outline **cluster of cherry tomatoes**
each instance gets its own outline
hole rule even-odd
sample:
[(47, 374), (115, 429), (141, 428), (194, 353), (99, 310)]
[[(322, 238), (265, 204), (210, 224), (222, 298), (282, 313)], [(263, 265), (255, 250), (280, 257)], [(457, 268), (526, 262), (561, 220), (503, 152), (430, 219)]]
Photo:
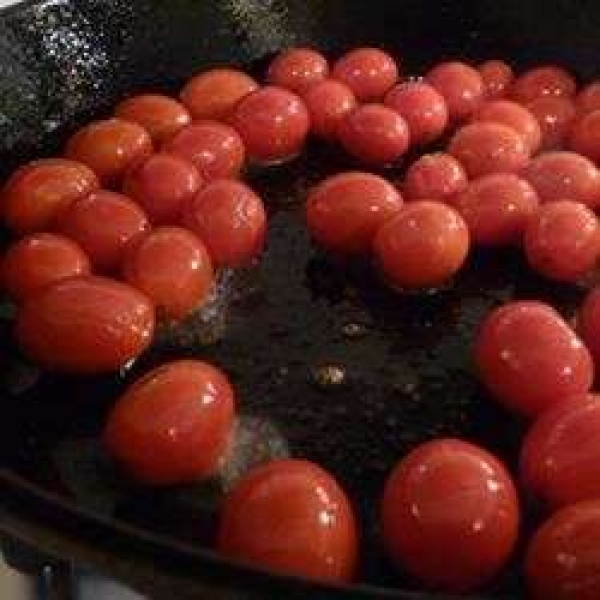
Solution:
[[(363, 48), (350, 51), (332, 65), (313, 49), (291, 49), (272, 61), (265, 87), (241, 71), (222, 67), (201, 73), (185, 84), (178, 99), (156, 94), (137, 95), (118, 104), (113, 117), (87, 125), (68, 140), (64, 158), (38, 160), (15, 171), (2, 190), (2, 217), (19, 239), (6, 250), (2, 265), (3, 286), (19, 306), (15, 332), (23, 352), (46, 368), (83, 374), (116, 371), (136, 358), (151, 344), (156, 323), (179, 322), (208, 301), (216, 268), (245, 266), (259, 256), (265, 241), (266, 217), (262, 199), (239, 179), (247, 161), (268, 165), (287, 160), (300, 153), (309, 134), (337, 143), (361, 163), (375, 167), (393, 166), (410, 149), (449, 139), (447, 151), (421, 155), (396, 185), (377, 175), (358, 171), (332, 176), (312, 189), (306, 204), (306, 224), (315, 241), (330, 252), (347, 257), (373, 256), (388, 285), (402, 290), (421, 290), (443, 286), (464, 264), (471, 246), (521, 245), (532, 268), (551, 279), (575, 283), (593, 274), (600, 252), (600, 231), (594, 211), (600, 201), (600, 82), (578, 91), (571, 75), (557, 66), (535, 68), (516, 78), (507, 63), (492, 60), (475, 68), (460, 62), (441, 63), (420, 79), (400, 81), (397, 61), (379, 49)], [(533, 598), (540, 600), (600, 599), (600, 402), (591, 392), (595, 363), (600, 366), (600, 287), (589, 294), (578, 316), (578, 334), (550, 307), (537, 302), (519, 302), (500, 307), (487, 318), (478, 333), (475, 355), (482, 381), (493, 397), (520, 416), (536, 419), (522, 447), (521, 478), (525, 490), (555, 513), (529, 543), (524, 569)], [(406, 456), (391, 473), (383, 494), (381, 519), (384, 543), (391, 561), (430, 589), (464, 593), (478, 588), (495, 578), (513, 553), (521, 524), (517, 488), (506, 468), (485, 450), (457, 439), (427, 442)], [(336, 582), (350, 582), (357, 574), (359, 534), (350, 501), (330, 474), (307, 461), (281, 460), (255, 468), (235, 485), (224, 501), (216, 547), (229, 556), (281, 572)], [(202, 361), (184, 360), (163, 365), (134, 383), (116, 403), (107, 420), (103, 438), (114, 459), (137, 480), (151, 486), (205, 480), (219, 470), (234, 431), (235, 394), (225, 374)]]

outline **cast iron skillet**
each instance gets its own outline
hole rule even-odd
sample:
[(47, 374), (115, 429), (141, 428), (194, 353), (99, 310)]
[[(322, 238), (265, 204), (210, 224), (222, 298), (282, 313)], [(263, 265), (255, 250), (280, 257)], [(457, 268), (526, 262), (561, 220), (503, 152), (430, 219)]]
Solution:
[[(10, 339), (10, 312), (5, 305), (0, 316), (1, 415), (0, 524), (5, 534), (53, 556), (77, 559), (161, 598), (365, 598), (430, 599), (443, 597), (419, 592), (413, 581), (392, 572), (382, 555), (377, 528), (378, 504), (386, 474), (405, 452), (419, 442), (440, 435), (461, 436), (486, 445), (514, 467), (522, 426), (493, 405), (478, 387), (468, 354), (476, 326), (488, 309), (510, 298), (543, 298), (570, 315), (582, 291), (545, 284), (529, 273), (516, 253), (477, 254), (450, 287), (429, 296), (402, 297), (387, 291), (377, 280), (370, 265), (337, 266), (311, 246), (302, 224), (300, 206), (310, 183), (353, 164), (335, 152), (313, 143), (306, 154), (292, 164), (270, 171), (249, 173), (253, 185), (264, 195), (271, 213), (268, 250), (259, 267), (243, 273), (223, 274), (216, 302), (179, 332), (163, 334), (157, 348), (121, 377), (82, 381), (37, 373), (19, 356)], [(333, 56), (357, 44), (379, 45), (402, 57), (405, 73), (418, 73), (446, 56), (476, 60), (500, 56), (521, 68), (538, 62), (559, 61), (587, 80), (598, 73), (600, 4), (593, 0), (464, 0), (331, 0), (135, 0), (50, 0), (27, 2), (0, 12), (0, 175), (33, 156), (55, 153), (70, 131), (87, 119), (107, 113), (115, 100), (136, 90), (175, 90), (191, 74), (212, 64), (240, 64), (259, 73), (268, 57), (282, 47), (309, 43)], [(359, 513), (363, 531), (362, 587), (336, 588), (268, 574), (235, 565), (204, 549), (212, 539), (219, 494), (252, 462), (289, 454), (321, 462), (342, 481)], [(240, 440), (223, 474), (209, 485), (150, 492), (132, 487), (114, 473), (96, 441), (105, 413), (126, 382), (159, 362), (173, 356), (199, 356), (215, 362), (228, 372), (240, 394)], [(514, 566), (483, 593), (487, 599), (522, 597), (517, 557)], [(340, 386), (323, 385), (323, 366), (340, 368), (346, 376)], [(526, 531), (539, 518), (527, 504)]]

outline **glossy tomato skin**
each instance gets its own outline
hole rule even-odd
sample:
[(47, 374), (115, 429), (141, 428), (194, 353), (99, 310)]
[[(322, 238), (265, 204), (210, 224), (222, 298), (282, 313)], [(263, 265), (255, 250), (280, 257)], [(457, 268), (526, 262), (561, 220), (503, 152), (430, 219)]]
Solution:
[(600, 369), (600, 288), (598, 287), (589, 292), (581, 306), (578, 316), (578, 330), (587, 347), (588, 347), (594, 359), (597, 369)]
[(114, 187), (118, 185), (126, 172), (151, 154), (153, 147), (151, 139), (148, 133), (143, 127), (136, 123), (117, 118), (112, 118), (91, 123), (79, 130), (69, 139), (65, 151), (68, 158), (82, 162), (92, 169), (105, 187)]
[(307, 48), (291, 48), (278, 54), (269, 66), (267, 77), (270, 84), (284, 88), (301, 95), (313, 84), (323, 80), (328, 76), (329, 66), (326, 58), (317, 51)]
[(235, 178), (239, 176), (245, 161), (245, 149), (243, 141), (235, 129), (225, 124), (214, 121), (205, 120), (196, 122), (180, 131), (164, 148), (168, 152), (175, 154), (191, 162), (198, 170), (203, 180), (208, 181), (225, 178)]
[(235, 417), (235, 394), (225, 374), (213, 366), (200, 361), (180, 360), (163, 365), (153, 370), (131, 385), (119, 399), (108, 416), (103, 436), (106, 447), (119, 464), (134, 478), (142, 483), (152, 485), (169, 485), (187, 483), (205, 479), (217, 472), (229, 443)]
[(387, 180), (373, 174), (360, 172), (347, 172), (332, 176), (323, 181), (310, 191), (306, 205), (306, 218), (309, 231), (316, 242), (331, 252), (345, 256), (366, 255), (370, 252), (374, 236), (381, 226), (393, 217), (402, 208), (402, 196)]
[(568, 145), (571, 150), (588, 158), (597, 164), (600, 162), (600, 110), (585, 114), (574, 119), (568, 138)]
[(443, 592), (464, 593), (479, 588), (499, 573), (511, 555), (517, 539), (520, 518), (519, 504), (515, 487), (505, 467), (491, 454), (469, 443), (453, 439), (438, 439), (419, 446), (399, 463), (386, 483), (382, 506), (383, 537), (390, 557), (399, 568), (405, 569), (429, 588)]
[(80, 245), (88, 256), (95, 270), (104, 273), (113, 273), (118, 271), (126, 247), (149, 229), (150, 225), (142, 209), (128, 197), (118, 193), (101, 190), (95, 192), (71, 205), (61, 216), (59, 226), (60, 232)]
[(7, 226), (14, 232), (21, 235), (46, 230), (53, 226), (58, 215), (74, 202), (99, 188), (99, 182), (94, 172), (82, 163), (65, 159), (41, 159), (22, 166), (13, 173), (2, 190), (2, 216)]
[(467, 187), (468, 183), (466, 172), (460, 163), (451, 155), (441, 152), (426, 154), (422, 156), (408, 168), (402, 187), (403, 194), (407, 201), (420, 200), (434, 200), (444, 202)]
[(148, 133), (157, 147), (169, 140), (180, 130), (191, 123), (191, 116), (185, 107), (175, 99), (165, 95), (157, 94), (140, 94), (121, 101), (115, 108), (115, 117), (134, 122), (142, 126)]
[(128, 285), (107, 278), (95, 276), (79, 276), (62, 280), (50, 285), (28, 299), (19, 311), (16, 324), (16, 338), (25, 354), (44, 367), (52, 370), (83, 374), (101, 373), (117, 371), (139, 356), (151, 344), (154, 330), (154, 310), (148, 298)]
[(307, 108), (302, 99), (292, 92), (273, 86), (265, 86), (246, 96), (237, 104), (230, 120), (231, 125), (236, 129), (242, 139), (249, 157), (256, 162), (266, 164), (282, 162), (296, 156), (303, 148), (310, 125), (310, 120)]
[(277, 460), (255, 468), (237, 483), (226, 498), (222, 509), (217, 544), (218, 550), (229, 557), (271, 570), (318, 580), (343, 583), (351, 581), (356, 574), (358, 550), (357, 527), (351, 506), (343, 491), (332, 476), (316, 465), (302, 460)]
[(303, 94), (303, 98), (310, 116), (310, 130), (313, 135), (329, 140), (336, 139), (338, 124), (351, 112), (357, 107), (356, 99), (351, 89), (344, 84), (332, 79), (325, 79), (310, 86)]
[(595, 600), (600, 597), (600, 559), (597, 550), (600, 544), (600, 501), (586, 501), (563, 509), (554, 514), (535, 534), (529, 545), (525, 560), (525, 573), (531, 600)]
[(555, 65), (546, 65), (531, 69), (516, 79), (511, 88), (511, 97), (517, 101), (524, 104), (540, 97), (546, 96), (573, 97), (576, 91), (576, 83), (573, 77), (563, 68)]
[(212, 261), (215, 267), (238, 267), (249, 264), (259, 256), (264, 246), (267, 223), (266, 213), (261, 198), (251, 189), (243, 183), (233, 180), (217, 180), (204, 187), (187, 206), (184, 212), (184, 224), (202, 240), (208, 249)]
[(345, 84), (352, 90), (358, 100), (362, 102), (369, 102), (380, 100), (389, 89), (396, 83), (399, 73), (398, 65), (391, 56), (379, 49), (365, 47), (351, 50), (339, 58), (333, 66), (331, 76)]
[(6, 250), (2, 263), (2, 280), (4, 287), (10, 296), (17, 301), (21, 302), (52, 283), (68, 277), (89, 274), (91, 269), (89, 259), (79, 246), (67, 238), (49, 233), (40, 233), (29, 235), (15, 242)]
[(593, 365), (591, 355), (583, 343), (553, 308), (540, 302), (521, 301), (506, 304), (492, 311), (481, 325), (475, 344), (475, 358), (482, 381), (492, 395), (510, 410), (526, 417), (537, 417), (568, 396), (587, 393), (591, 387), (593, 379)]
[(502, 98), (506, 96), (514, 79), (514, 73), (512, 67), (502, 60), (490, 60), (483, 63), (478, 66), (478, 71), (483, 81), (486, 99), (491, 100)]
[(410, 133), (405, 120), (396, 112), (380, 104), (364, 104), (353, 111), (340, 122), (337, 132), (339, 141), (344, 149), (350, 154), (362, 162), (375, 165), (387, 165), (395, 162), (408, 150), (410, 143)]
[(563, 147), (572, 125), (576, 114), (574, 102), (569, 98), (550, 96), (544, 96), (527, 103), (525, 106), (536, 118), (540, 127), (541, 135), (541, 150), (555, 150)]
[(205, 302), (212, 288), (213, 280), (213, 271), (209, 254), (203, 243), (192, 233), (186, 229), (175, 227), (161, 227), (153, 230), (127, 251), (123, 265), (123, 279), (149, 297), (155, 306), (158, 320), (169, 321), (180, 321)]
[(600, 81), (594, 81), (583, 88), (577, 95), (575, 99), (575, 103), (578, 114), (584, 114), (598, 110), (600, 110)]
[(230, 116), (236, 104), (244, 97), (258, 88), (257, 82), (245, 73), (236, 69), (224, 68), (216, 68), (198, 74), (188, 81), (181, 91), (180, 99), (195, 120), (224, 120)]
[(418, 201), (406, 204), (398, 214), (379, 229), (374, 240), (374, 254), (385, 279), (390, 286), (404, 290), (435, 288), (445, 284), (462, 266), (467, 257), (469, 246), (469, 236), (467, 227), (462, 218), (455, 210), (441, 203), (429, 201)]

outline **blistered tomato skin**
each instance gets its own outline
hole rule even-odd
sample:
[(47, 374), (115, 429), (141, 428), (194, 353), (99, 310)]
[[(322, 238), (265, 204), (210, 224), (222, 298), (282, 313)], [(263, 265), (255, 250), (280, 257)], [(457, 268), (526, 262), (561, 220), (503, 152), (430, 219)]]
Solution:
[(475, 358), (482, 381), (494, 398), (514, 412), (527, 417), (536, 417), (571, 395), (588, 393), (593, 382), (593, 362), (589, 352), (583, 343), (553, 308), (540, 302), (524, 301), (510, 303), (492, 311), (484, 321), (476, 339)]
[(147, 131), (143, 127), (136, 123), (117, 118), (93, 122), (84, 127), (74, 134), (68, 141), (65, 152), (68, 158), (82, 162), (92, 169), (105, 187), (113, 187), (118, 185), (126, 172), (151, 154), (153, 148), (151, 139)]
[(576, 83), (572, 76), (564, 69), (555, 65), (549, 65), (531, 69), (516, 79), (511, 88), (511, 98), (520, 103), (525, 104), (542, 96), (573, 97), (576, 91)]
[(528, 547), (525, 559), (525, 574), (531, 600), (597, 600), (600, 596), (600, 557), (597, 550), (600, 545), (600, 501), (586, 501), (563, 509), (553, 515), (535, 534)]
[(356, 574), (358, 551), (357, 527), (351, 506), (343, 491), (331, 476), (315, 464), (298, 460), (277, 460), (255, 468), (236, 484), (224, 501), (218, 533), (217, 549), (225, 555), (273, 571), (323, 581), (346, 583), (351, 581)]
[(389, 556), (399, 568), (407, 571), (432, 590), (454, 593), (464, 593), (478, 589), (500, 572), (512, 553), (518, 536), (520, 513), (515, 487), (505, 467), (494, 457), (484, 450), (463, 441), (452, 439), (440, 439), (420, 445), (398, 464), (386, 483), (382, 506), (383, 537)]
[(203, 480), (217, 472), (229, 442), (234, 420), (235, 406), (234, 392), (227, 378), (220, 370), (206, 363), (192, 360), (180, 360), (163, 365), (150, 372), (129, 387), (119, 399), (109, 415), (103, 434), (105, 446), (123, 469), (141, 483), (152, 485), (173, 485)]
[(587, 295), (580, 309), (578, 317), (578, 330), (587, 347), (588, 347), (594, 359), (597, 369), (600, 369), (600, 288), (597, 287)]
[(377, 48), (358, 48), (348, 52), (338, 59), (333, 66), (331, 76), (345, 84), (353, 91), (357, 99), (362, 102), (369, 102), (380, 100), (389, 89), (396, 83), (399, 73), (398, 65), (390, 55)]
[(13, 173), (2, 190), (2, 215), (5, 223), (14, 233), (23, 234), (46, 230), (54, 226), (57, 216), (76, 200), (85, 196), (99, 188), (99, 182), (94, 172), (82, 163), (65, 159), (41, 159), (22, 166)]
[(117, 371), (139, 356), (151, 344), (154, 330), (154, 310), (148, 298), (130, 286), (107, 278), (95, 276), (80, 276), (62, 280), (50, 285), (31, 297), (21, 308), (18, 314), (15, 331), (17, 340), (23, 351), (30, 358), (47, 369), (80, 374), (104, 373)]
[(587, 157), (598, 165), (600, 162), (600, 110), (591, 112), (574, 119), (568, 138), (568, 145), (571, 150), (577, 153)]
[(598, 110), (600, 110), (600, 81), (595, 81), (584, 87), (578, 94), (575, 99), (575, 103), (578, 114), (584, 114)]
[(490, 60), (483, 63), (478, 66), (478, 71), (483, 81), (486, 99), (491, 100), (502, 98), (506, 96), (514, 79), (514, 73), (511, 66), (505, 62), (500, 60)]
[(438, 152), (438, 153), (422, 155), (417, 161), (410, 166), (406, 173), (402, 188), (404, 196), (407, 201), (420, 200), (434, 200), (444, 202), (467, 187), (468, 183), (467, 175), (462, 166), (455, 158), (446, 153)]
[(328, 76), (329, 70), (327, 59), (321, 54), (309, 48), (292, 48), (277, 55), (269, 67), (267, 77), (270, 84), (284, 88), (302, 95), (314, 82), (322, 81)]
[(346, 116), (356, 108), (357, 102), (352, 90), (344, 84), (332, 79), (325, 79), (312, 85), (305, 91), (303, 98), (310, 116), (310, 130), (313, 135), (329, 140), (335, 140), (339, 124)]
[(331, 252), (345, 256), (366, 255), (370, 252), (374, 236), (381, 226), (392, 218), (402, 208), (402, 198), (398, 191), (386, 180), (373, 174), (360, 172), (349, 172), (335, 175), (326, 179), (310, 191), (306, 206), (306, 218), (309, 231), (316, 242)]
[(573, 101), (569, 98), (550, 96), (543, 96), (528, 103), (524, 106), (537, 118), (541, 133), (541, 150), (555, 150), (563, 147), (576, 115), (576, 110)]

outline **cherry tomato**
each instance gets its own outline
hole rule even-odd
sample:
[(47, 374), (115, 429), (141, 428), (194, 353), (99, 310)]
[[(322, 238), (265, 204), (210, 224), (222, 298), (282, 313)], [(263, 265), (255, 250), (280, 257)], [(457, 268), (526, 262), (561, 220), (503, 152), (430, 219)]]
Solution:
[(129, 474), (142, 483), (156, 485), (168, 485), (192, 482), (210, 477), (217, 471), (228, 445), (234, 422), (235, 402), (234, 392), (225, 374), (209, 364), (193, 360), (181, 360), (166, 364), (153, 370), (131, 385), (118, 400), (108, 417), (103, 436), (105, 444), (112, 455)]
[(270, 84), (284, 88), (299, 94), (303, 94), (311, 84), (325, 79), (329, 72), (329, 66), (326, 58), (321, 54), (309, 48), (292, 48), (278, 54), (269, 66), (267, 77)]
[(339, 58), (334, 64), (331, 76), (345, 84), (351, 89), (359, 101), (375, 101), (381, 99), (384, 95), (396, 82), (398, 78), (398, 66), (396, 62), (391, 56), (379, 49), (365, 47), (351, 50)]
[(570, 395), (588, 393), (593, 380), (593, 366), (590, 353), (578, 337), (553, 308), (540, 302), (523, 301), (506, 304), (492, 311), (484, 321), (478, 334), (475, 351), (475, 357), (483, 382), (493, 396), (508, 408), (527, 417), (535, 417)]
[(600, 204), (600, 173), (589, 159), (572, 152), (562, 151), (554, 151), (542, 154), (534, 158), (524, 170), (522, 174), (536, 190), (541, 202), (549, 202), (567, 199), (580, 202), (594, 208)]
[(427, 154), (422, 156), (410, 166), (406, 173), (402, 189), (406, 200), (429, 200), (446, 201), (455, 194), (464, 190), (468, 184), (467, 176), (461, 164), (451, 155), (441, 152)]
[(452, 197), (449, 202), (461, 215), (468, 226), (471, 240), (475, 244), (491, 246), (517, 244), (521, 242), (523, 234), (529, 220), (536, 213), (539, 203), (535, 190), (524, 180), (511, 173), (498, 173), (482, 177), (469, 183), (466, 189)]
[(207, 181), (218, 179), (238, 177), (244, 165), (245, 157), (245, 150), (243, 141), (235, 129), (225, 124), (214, 121), (198, 121), (180, 131), (165, 147), (166, 151), (182, 157), (191, 162), (198, 170), (203, 179)]
[(525, 106), (536, 118), (540, 127), (541, 133), (541, 144), (540, 148), (543, 150), (553, 150), (562, 147), (572, 125), (576, 112), (573, 101), (569, 98), (550, 96), (544, 96), (527, 103)]
[(48, 285), (65, 278), (78, 275), (85, 275), (90, 273), (90, 265), (89, 260), (81, 248), (76, 244), (65, 237), (49, 233), (31, 234), (12, 244), (7, 250), (3, 258), (2, 271), (4, 287), (12, 298), (21, 302)]
[(574, 119), (568, 138), (568, 144), (570, 149), (577, 153), (587, 157), (597, 164), (600, 163), (600, 110), (591, 112)]
[(347, 152), (363, 162), (378, 165), (385, 165), (395, 162), (408, 150), (410, 143), (410, 135), (407, 124), (397, 112), (379, 104), (364, 104), (353, 111), (340, 123), (337, 132), (340, 143)]
[(448, 111), (445, 99), (429, 84), (419, 81), (399, 83), (387, 93), (384, 100), (384, 104), (398, 113), (407, 123), (410, 133), (411, 143), (417, 145), (429, 143), (439, 137), (444, 131), (448, 123)]
[(247, 186), (235, 180), (219, 180), (209, 184), (197, 194), (195, 198), (188, 204), (184, 213), (184, 221), (187, 227), (198, 235), (206, 245), (214, 265), (218, 267), (238, 267), (249, 263), (261, 253), (265, 239), (267, 218), (261, 198)]
[(520, 103), (525, 104), (542, 96), (574, 97), (576, 90), (576, 83), (572, 76), (564, 69), (555, 65), (549, 65), (531, 69), (516, 79), (511, 88), (511, 97)]
[(141, 94), (129, 98), (116, 105), (115, 114), (118, 118), (134, 122), (145, 128), (156, 145), (161, 145), (170, 139), (180, 130), (191, 123), (191, 116), (185, 107), (179, 102), (169, 96), (157, 94)]
[(69, 140), (66, 147), (66, 157), (82, 162), (92, 168), (104, 186), (114, 186), (118, 184), (125, 173), (131, 168), (149, 156), (152, 152), (152, 141), (146, 130), (136, 123), (115, 118), (91, 123), (78, 131)]
[(566, 200), (549, 203), (542, 206), (528, 224), (525, 233), (524, 242), (526, 257), (532, 268), (541, 274), (552, 279), (568, 282), (575, 282), (594, 269), (600, 255), (600, 228), (595, 214), (583, 204)]
[(88, 255), (94, 268), (101, 272), (114, 272), (118, 270), (125, 247), (149, 228), (148, 220), (141, 208), (127, 197), (113, 192), (101, 190), (75, 202), (62, 214), (59, 226), (60, 232), (79, 244)]
[(576, 109), (579, 114), (585, 114), (589, 112), (593, 112), (600, 109), (600, 81), (595, 81), (584, 87), (578, 94), (575, 99)]
[(256, 162), (268, 164), (281, 162), (297, 155), (303, 147), (310, 125), (310, 119), (306, 106), (300, 97), (286, 90), (272, 86), (266, 86), (251, 93), (242, 99), (236, 107), (231, 118), (231, 123), (241, 136), (249, 156)]
[(514, 73), (510, 65), (503, 61), (499, 60), (490, 60), (483, 63), (478, 66), (478, 71), (483, 81), (485, 93), (485, 97), (490, 100), (498, 99), (505, 97), (514, 79)]
[(440, 439), (423, 444), (414, 450), (397, 465), (386, 484), (382, 504), (383, 537), (390, 557), (399, 567), (406, 570), (430, 588), (444, 592), (465, 593), (479, 588), (499, 573), (511, 555), (517, 539), (520, 517), (519, 503), (515, 487), (505, 467), (491, 454), (471, 444), (456, 439)]
[(394, 187), (384, 179), (373, 174), (358, 172), (349, 172), (335, 175), (324, 180), (310, 192), (306, 206), (306, 216), (308, 228), (313, 238), (326, 249), (344, 255), (367, 254), (371, 249), (373, 239), (378, 229), (398, 212), (402, 205), (402, 197)]
[(525, 562), (525, 572), (531, 600), (597, 600), (600, 596), (600, 557), (598, 550), (600, 543), (600, 501), (587, 501), (565, 508), (554, 514), (535, 534), (528, 547)]
[(600, 287), (591, 291), (585, 299), (580, 309), (578, 317), (578, 329), (582, 338), (589, 349), (594, 359), (597, 368), (600, 369)]
[(431, 85), (445, 98), (450, 118), (454, 121), (461, 121), (470, 116), (480, 105), (484, 97), (485, 90), (483, 80), (478, 71), (465, 63), (457, 62), (444, 62), (433, 68), (426, 76), (427, 82)]
[(203, 243), (192, 233), (185, 229), (173, 227), (164, 227), (155, 229), (128, 250), (123, 265), (123, 277), (125, 281), (148, 296), (155, 306), (159, 320), (178, 321), (185, 317), (204, 302), (212, 288), (213, 272), (209, 255)]
[(303, 98), (310, 116), (310, 130), (314, 135), (331, 140), (336, 138), (338, 125), (357, 105), (355, 96), (348, 86), (329, 78), (311, 85), (305, 92)]
[(228, 118), (231, 114), (236, 104), (244, 97), (258, 88), (257, 82), (242, 71), (228, 68), (217, 68), (200, 73), (188, 81), (180, 93), (180, 99), (189, 111), (194, 119), (209, 119), (220, 120)]
[(84, 164), (64, 159), (41, 159), (22, 166), (13, 173), (3, 188), (1, 195), (3, 218), (8, 227), (18, 234), (32, 233), (52, 227), (58, 214), (76, 200), (99, 188), (99, 182), (95, 174)]
[(541, 142), (541, 130), (536, 118), (525, 108), (518, 103), (507, 100), (496, 100), (483, 103), (473, 116), (473, 121), (493, 122), (500, 123), (512, 128), (522, 136), (531, 154), (534, 154), (538, 149)]
[(374, 253), (386, 280), (392, 287), (403, 289), (435, 288), (445, 283), (461, 268), (467, 256), (469, 245), (469, 236), (467, 227), (462, 218), (454, 209), (438, 202), (418, 201), (405, 205), (396, 216), (380, 228), (374, 240)]
[(333, 477), (315, 464), (298, 460), (276, 460), (254, 469), (238, 482), (226, 498), (222, 510), (218, 534), (217, 549), (225, 555), (269, 570), (320, 580), (343, 582), (350, 582), (356, 573), (358, 551), (357, 528), (352, 509), (346, 496)]
[(474, 178), (493, 173), (517, 172), (526, 167), (530, 159), (530, 151), (523, 139), (514, 129), (500, 123), (492, 122), (474, 122), (459, 129), (452, 139), (448, 148), (449, 153), (459, 160), (470, 177)]
[(19, 311), (16, 326), (16, 337), (25, 354), (43, 366), (52, 370), (80, 373), (96, 373), (117, 371), (139, 356), (151, 344), (154, 330), (154, 310), (149, 300), (142, 294), (130, 286), (107, 278), (94, 276), (79, 276), (61, 280), (50, 285), (28, 299)]

